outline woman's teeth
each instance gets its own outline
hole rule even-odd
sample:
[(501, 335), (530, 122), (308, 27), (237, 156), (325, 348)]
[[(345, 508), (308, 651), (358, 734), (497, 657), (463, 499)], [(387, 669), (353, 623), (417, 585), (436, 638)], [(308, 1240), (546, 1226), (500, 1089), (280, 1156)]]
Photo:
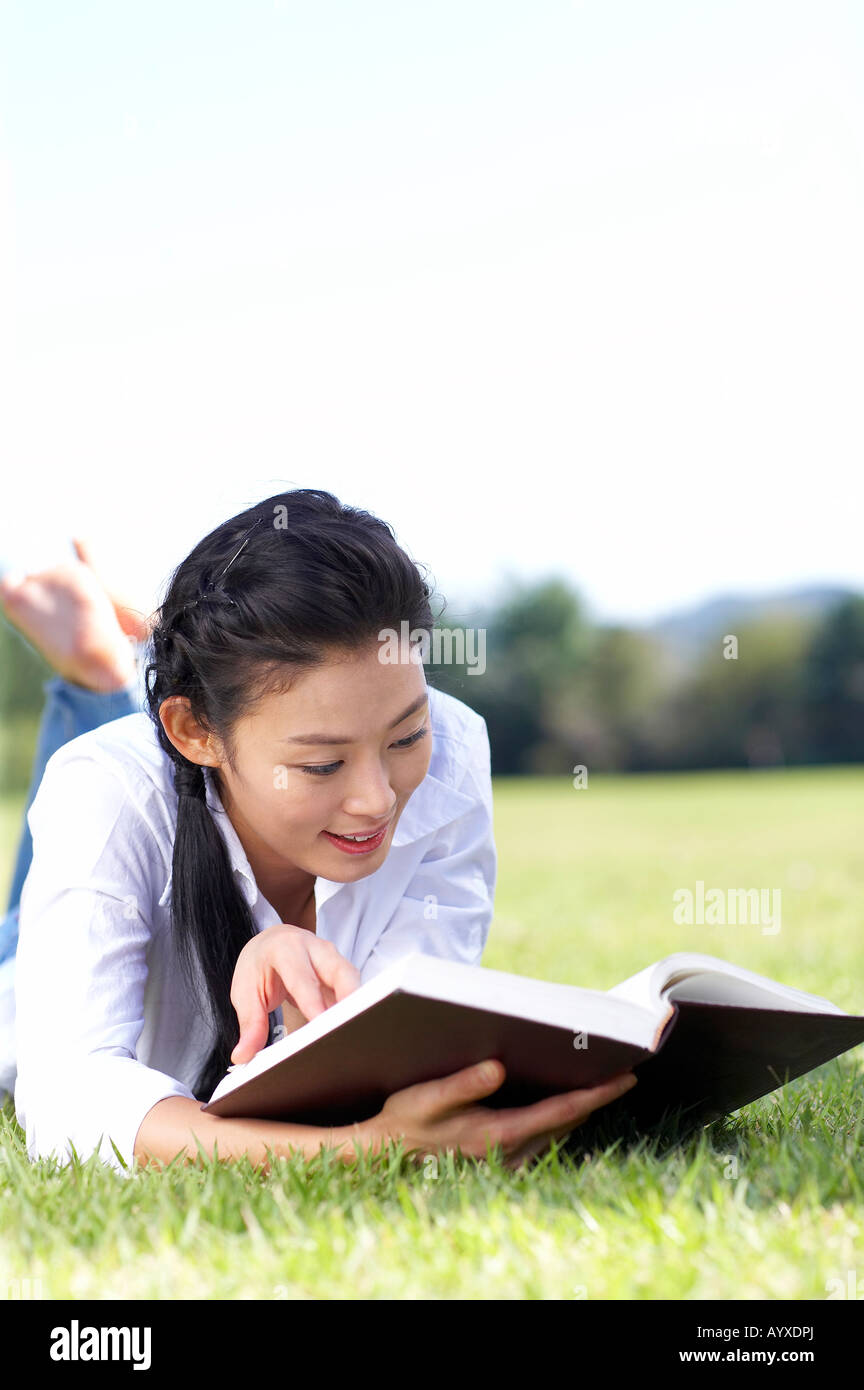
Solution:
[(368, 853), (378, 850), (384, 842), (390, 822), (373, 833), (360, 835), (356, 834), (346, 835), (341, 835), (335, 832), (324, 831), (325, 836), (346, 854), (352, 848), (357, 852), (362, 850)]

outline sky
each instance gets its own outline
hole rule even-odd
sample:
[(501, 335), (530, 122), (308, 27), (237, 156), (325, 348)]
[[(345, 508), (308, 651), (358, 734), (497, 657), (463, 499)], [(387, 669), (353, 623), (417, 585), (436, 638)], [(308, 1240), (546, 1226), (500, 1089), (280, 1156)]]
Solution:
[(861, 382), (864, 378), (864, 7), (851, 0), (434, 0), (206, 0), (0, 0), (0, 438), (6, 494), (0, 516), (0, 563), (27, 570), (49, 562), (74, 533), (88, 537), (104, 571), (149, 609), (172, 569), (204, 533), (254, 501), (295, 486), (321, 487), (386, 519), (461, 618), (512, 582), (563, 576), (601, 621), (641, 622), (721, 593), (763, 593), (824, 582), (864, 590)]

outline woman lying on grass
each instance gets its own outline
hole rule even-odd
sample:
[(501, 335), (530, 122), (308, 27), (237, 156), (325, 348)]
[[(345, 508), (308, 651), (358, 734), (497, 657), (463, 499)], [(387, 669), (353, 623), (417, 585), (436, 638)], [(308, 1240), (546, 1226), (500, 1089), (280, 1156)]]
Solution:
[[(0, 1060), (15, 1083), (15, 1103), (30, 1158), (98, 1154), (116, 1167), (208, 1153), (269, 1166), (269, 1156), (334, 1148), (345, 1161), (399, 1138), (417, 1157), (447, 1149), (482, 1158), (497, 1145), (511, 1168), (539, 1153), (636, 1082), (632, 1074), (523, 1107), (498, 1110), (480, 1104), (501, 1086), (505, 1068), (497, 1059), (394, 1093), (374, 1118), (339, 1128), (212, 1116), (200, 1109), (232, 1062), (247, 1061), (271, 1039), (280, 1008), (288, 1030), (312, 1018), (410, 950), (479, 964), (490, 925), (496, 873), (488, 738), (484, 721), (462, 702), (427, 685), (415, 638), (433, 627), (428, 587), (385, 523), (323, 491), (303, 489), (273, 497), (224, 523), (198, 544), (175, 572), (151, 631), (143, 710), (136, 707), (130, 645), (111, 605), (84, 562), (0, 588), (7, 615), (58, 668), (39, 748), (44, 770), (28, 815), (33, 854), (20, 902), (0, 933), (0, 994), (15, 998), (16, 1056)], [(381, 631), (412, 634), (395, 660), (384, 658)], [(26, 836), (12, 892), (15, 899), (30, 849)]]

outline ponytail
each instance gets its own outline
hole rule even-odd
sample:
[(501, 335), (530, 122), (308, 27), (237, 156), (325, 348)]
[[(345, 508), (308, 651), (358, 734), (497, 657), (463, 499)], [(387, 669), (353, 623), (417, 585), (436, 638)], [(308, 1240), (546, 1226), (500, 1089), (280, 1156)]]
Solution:
[(200, 992), (199, 966), (210, 985), (205, 991), (209, 1020), (216, 1029), (216, 1042), (194, 1086), (197, 1100), (207, 1100), (230, 1065), (230, 1057), (239, 1038), (238, 1019), (229, 998), (236, 960), (244, 946), (254, 937), (256, 928), (248, 905), (234, 878), (226, 846), (207, 805), (204, 768), (187, 760), (175, 750), (174, 785), (178, 795), (177, 822), (172, 861), (172, 919), (177, 951), (191, 993)]

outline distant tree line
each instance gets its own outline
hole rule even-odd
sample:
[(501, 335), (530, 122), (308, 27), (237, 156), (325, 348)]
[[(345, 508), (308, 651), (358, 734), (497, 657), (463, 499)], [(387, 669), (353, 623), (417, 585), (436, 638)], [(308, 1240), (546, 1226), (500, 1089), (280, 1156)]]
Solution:
[(633, 771), (864, 762), (864, 597), (852, 596), (839, 601), (821, 615), (771, 617), (720, 629), (682, 669), (659, 636), (625, 627), (590, 624), (578, 596), (562, 581), (554, 580), (515, 589), (488, 614), (484, 673), (470, 675), (467, 667), (426, 664), (429, 682), (461, 698), (484, 716), (489, 730), (494, 774), (555, 774), (584, 764), (589, 770)]
[[(591, 623), (579, 596), (561, 579), (514, 587), (475, 626), (484, 630), (483, 671), (477, 661), (478, 645), (462, 624), (439, 614), (438, 627), (463, 633), (468, 664), (455, 665), (448, 656), (436, 663), (435, 645), (430, 643), (426, 672), (430, 683), (464, 700), (487, 719), (494, 774), (558, 774), (583, 765), (592, 772), (864, 762), (864, 597), (845, 597), (815, 618), (812, 614), (765, 618), (718, 629), (682, 667), (657, 635), (619, 625)], [(5, 790), (23, 790), (28, 784), (44, 682), (52, 672), (10, 625), (0, 624), (0, 785)], [(441, 644), (438, 654), (459, 655), (462, 643)]]

